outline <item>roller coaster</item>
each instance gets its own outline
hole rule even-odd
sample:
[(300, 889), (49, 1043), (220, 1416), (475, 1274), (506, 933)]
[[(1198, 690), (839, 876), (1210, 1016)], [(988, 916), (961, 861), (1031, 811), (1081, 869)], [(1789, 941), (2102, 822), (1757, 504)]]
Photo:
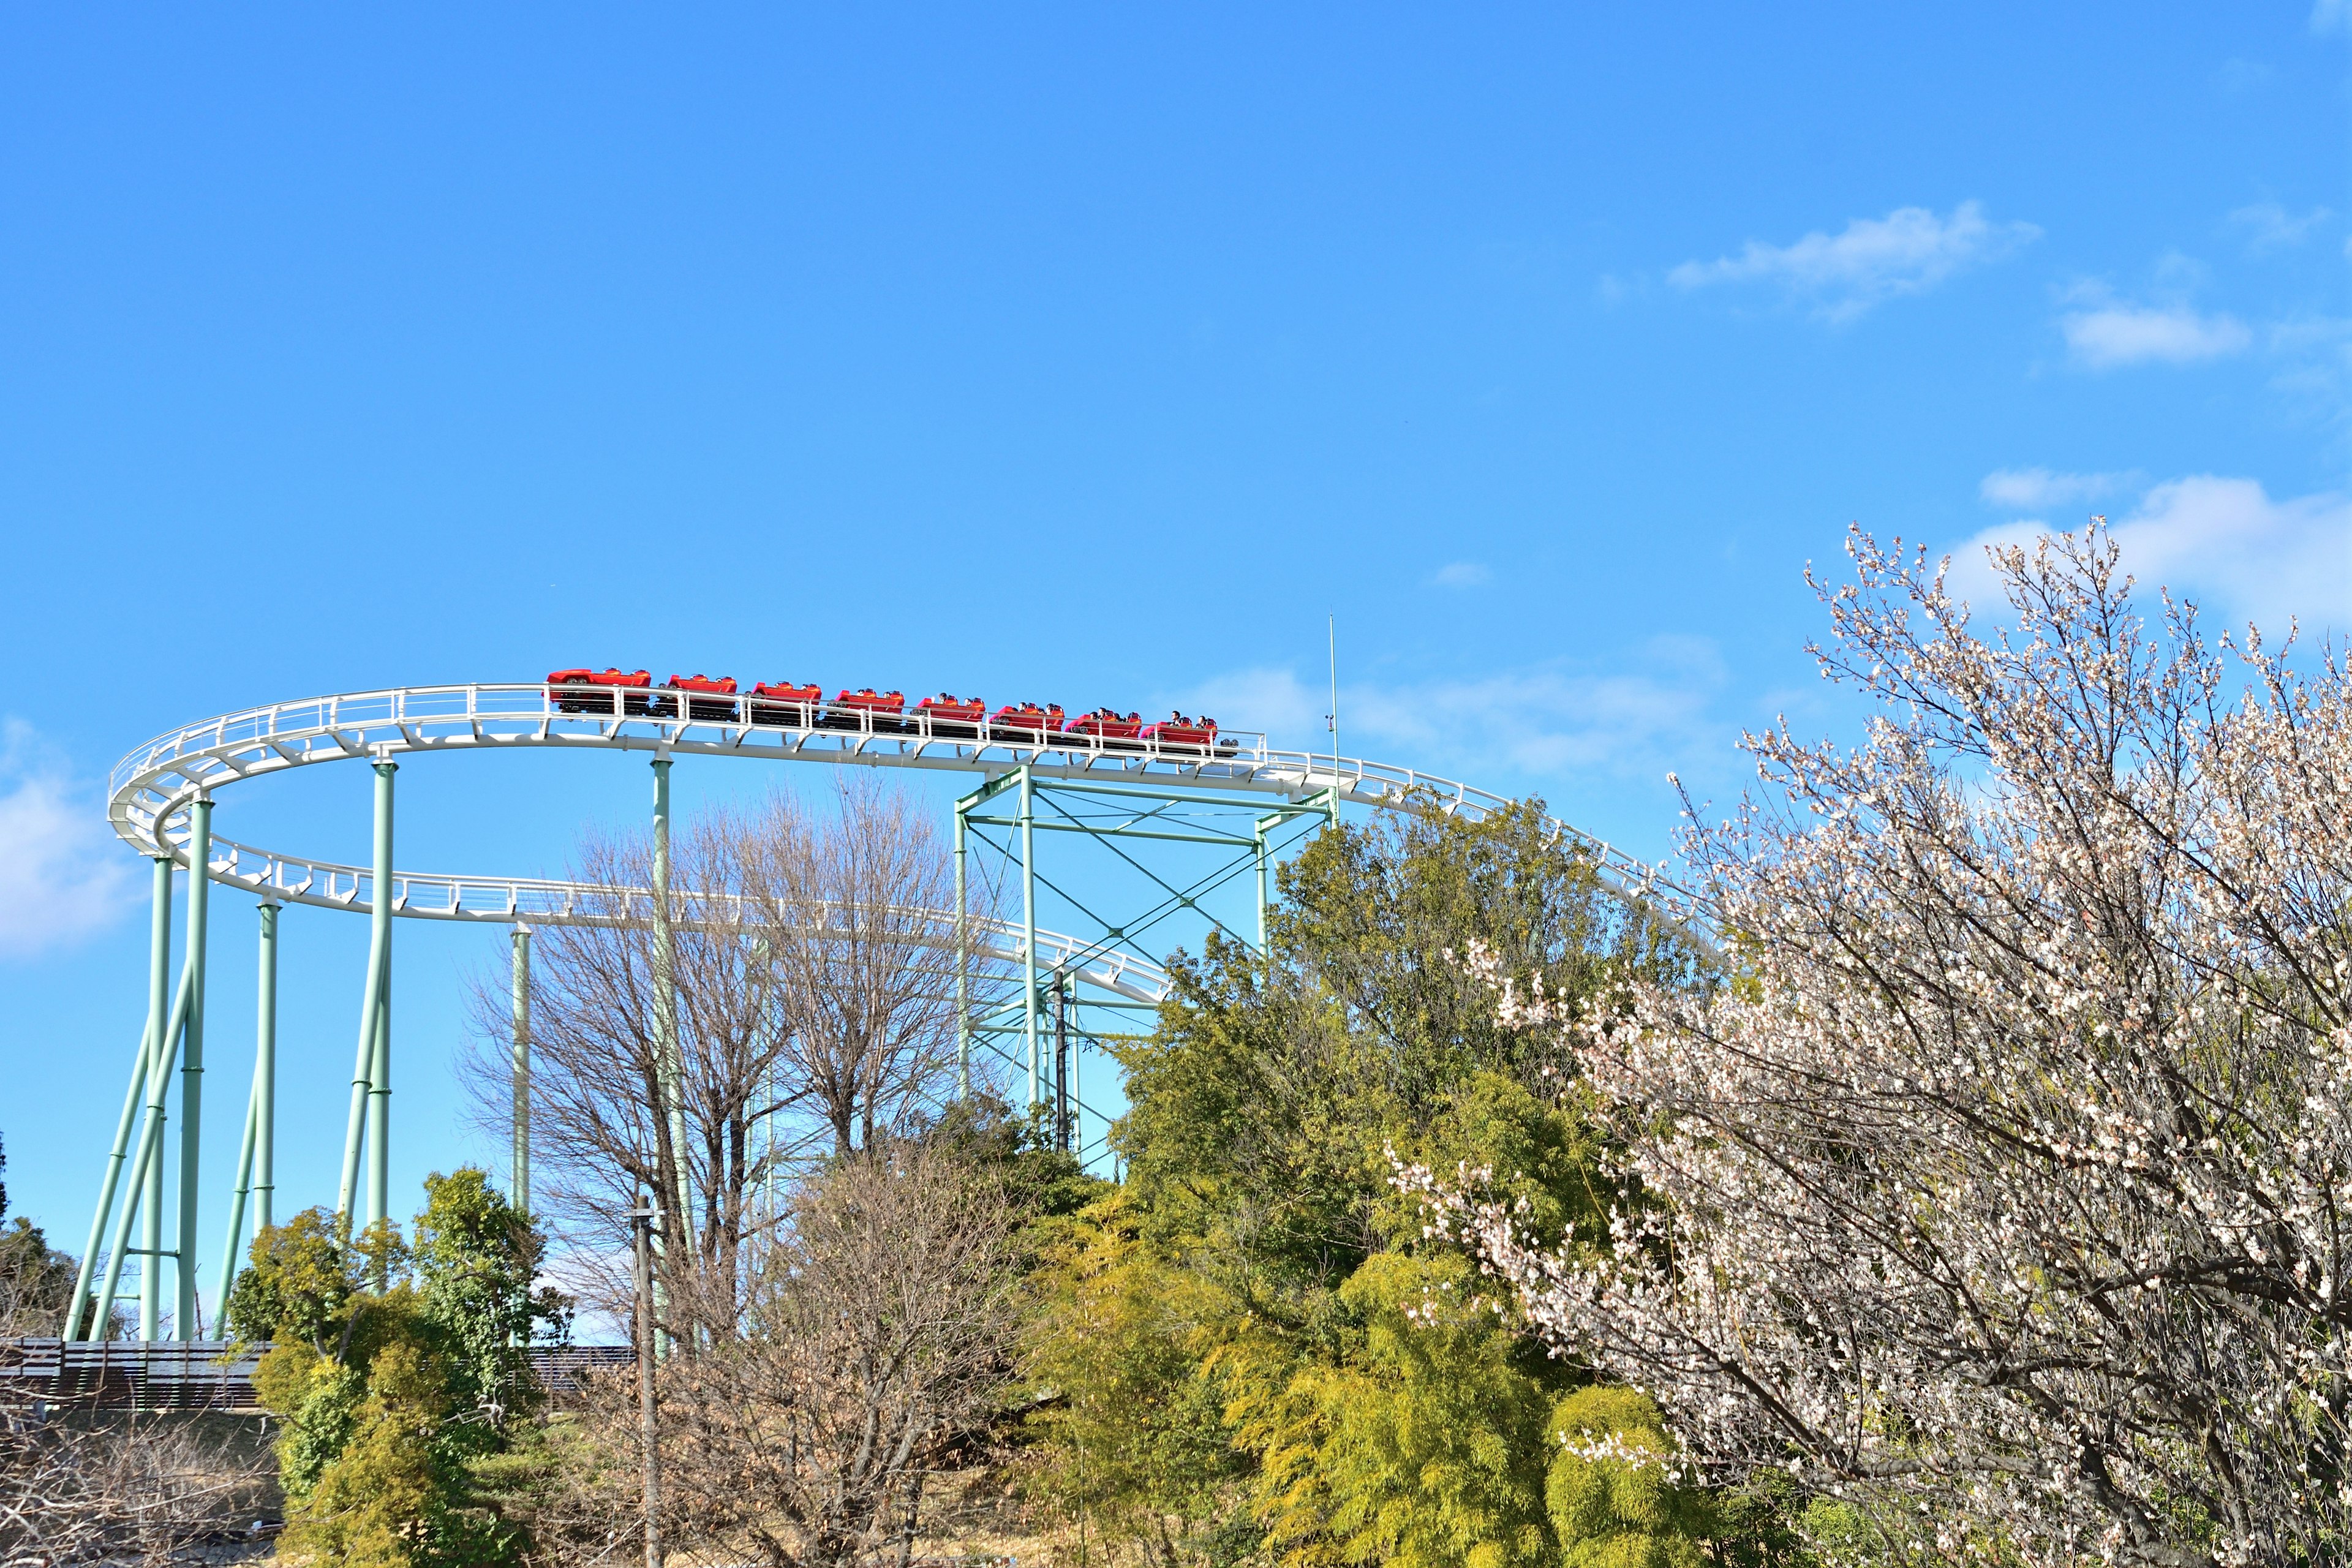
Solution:
[[(1071, 1138), (1070, 1034), (1074, 1014), (1150, 1015), (1173, 991), (1152, 940), (1183, 912), (1261, 946), (1283, 837), (1338, 821), (1342, 806), (1482, 816), (1509, 805), (1506, 797), (1405, 767), (1270, 745), (1266, 737), (1178, 712), (1152, 724), (1108, 706), (1073, 716), (1056, 704), (988, 705), (944, 692), (909, 706), (901, 692), (763, 681), (742, 692), (731, 679), (577, 667), (533, 682), (403, 687), (252, 707), (167, 731), (132, 751), (110, 773), (108, 816), (116, 834), (154, 865), (148, 1006), (72, 1295), (68, 1325), (109, 1322), (128, 1258), (139, 1258), (139, 1338), (159, 1338), (164, 1262), (175, 1277), (175, 1337), (195, 1337), (207, 911), (213, 884), (257, 894), (261, 906), (257, 1043), (215, 1300), (226, 1299), (249, 1213), (257, 1229), (273, 1222), (278, 922), (289, 903), (366, 915), (371, 932), (336, 1212), (359, 1226), (389, 1217), (393, 920), (421, 919), (507, 926), (512, 942), (515, 1106), (509, 1195), (529, 1206), (530, 931), (536, 926), (640, 920), (655, 932), (657, 976), (668, 973), (670, 773), (677, 759), (706, 757), (950, 771), (980, 780), (954, 806), (956, 909), (908, 912), (899, 928), (956, 956), (958, 1047), (966, 1084), (973, 1049), (992, 1049), (1025, 1073), (1028, 1105), (1048, 1107), (1058, 1138)], [(404, 754), (581, 747), (647, 753), (653, 776), (652, 887), (617, 889), (549, 879), (400, 870), (393, 859), (394, 776)], [(373, 772), (372, 863), (345, 865), (240, 843), (213, 834), (215, 796), (232, 785), (315, 764), (363, 761)], [(1041, 868), (1039, 834), (1077, 834), (1108, 847), (1148, 885), (1146, 906), (1110, 919)], [(1684, 923), (1705, 901), (1601, 840), (1556, 821), (1550, 827), (1589, 857), (1608, 889)], [(991, 849), (1020, 880), (1019, 919), (973, 911), (970, 859)], [(1255, 874), (1256, 928), (1238, 931), (1205, 910), (1209, 891)], [(174, 1072), (180, 1130), (174, 1240), (164, 1245), (163, 1165)], [(1187, 881), (1151, 858), (1175, 843), (1212, 850), (1218, 861)], [(1082, 915), (1087, 929), (1063, 934), (1037, 924), (1041, 884)], [(184, 952), (175, 986), (172, 965), (174, 869), (188, 869)], [(1015, 977), (1003, 998), (975, 995), (966, 972), (976, 962)], [(656, 1008), (667, 1081), (677, 1072), (674, 999)], [(845, 911), (813, 904), (801, 916), (821, 928)], [(668, 1094), (667, 1115), (682, 1147), (681, 1097)]]

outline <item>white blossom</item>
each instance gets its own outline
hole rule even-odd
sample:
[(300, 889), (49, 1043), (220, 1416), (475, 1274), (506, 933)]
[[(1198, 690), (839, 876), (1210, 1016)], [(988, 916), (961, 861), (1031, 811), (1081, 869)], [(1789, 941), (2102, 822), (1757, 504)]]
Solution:
[(1822, 669), (1874, 700), (1866, 741), (1854, 751), (1798, 742), (1784, 726), (1748, 738), (1762, 787), (1719, 828), (1691, 814), (1685, 851), (1711, 890), (1729, 973), (1702, 994), (1641, 985), (1572, 1020), (1537, 994), (1497, 984), (1506, 1021), (1557, 1028), (1612, 1139), (1617, 1206), (1603, 1233), (1536, 1237), (1476, 1180), (1406, 1171), (1435, 1231), (1469, 1245), (1554, 1348), (1655, 1396), (1686, 1458), (1719, 1477), (1776, 1465), (1882, 1519), (1917, 1518), (1904, 1549), (1957, 1560), (2256, 1564), (2341, 1561), (2352, 1540), (2346, 1458), (2352, 1181), (2352, 660), (2330, 656), (2302, 675), (2253, 635), (2210, 645), (2170, 599), (2153, 631), (2136, 615), (2111, 542), (2096, 531), (1995, 552), (2019, 626), (1984, 638), (1921, 560), (1853, 536), (1858, 584), (1821, 590), (1835, 631)]

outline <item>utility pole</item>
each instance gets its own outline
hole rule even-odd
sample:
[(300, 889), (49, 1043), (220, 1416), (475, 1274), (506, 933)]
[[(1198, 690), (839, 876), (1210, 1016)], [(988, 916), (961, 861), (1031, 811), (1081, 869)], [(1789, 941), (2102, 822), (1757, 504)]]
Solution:
[(643, 1455), (643, 1493), (645, 1562), (647, 1568), (662, 1568), (664, 1557), (659, 1521), (661, 1490), (658, 1447), (651, 1247), (656, 1206), (641, 1188), (629, 1215), (633, 1236), (635, 1300), (633, 1315), (640, 1382), (640, 1423)]

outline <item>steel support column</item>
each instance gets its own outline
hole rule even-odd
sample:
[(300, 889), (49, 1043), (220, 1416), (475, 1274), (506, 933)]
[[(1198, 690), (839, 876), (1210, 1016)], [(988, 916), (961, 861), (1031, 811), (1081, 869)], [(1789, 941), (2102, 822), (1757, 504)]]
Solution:
[[(388, 1105), (377, 1111), (376, 1079), (379, 1040), (387, 1022), (384, 1002), (389, 980), (393, 894), (394, 777), (398, 766), (384, 757), (374, 763), (373, 822), (374, 872), (371, 909), (371, 939), (337, 1206), (340, 1226), (347, 1237), (354, 1226), (353, 1203), (361, 1199), (361, 1162), (372, 1124), (388, 1121)], [(358, 1219), (362, 1228), (383, 1216), (371, 1213)]]
[(1028, 766), (1019, 769), (1018, 816), (1022, 862), (1024, 979), (1024, 1005), (1027, 1080), (1027, 1108), (1034, 1111), (1040, 1100), (1040, 1045), (1039, 1037), (1034, 837), (1034, 781)]
[(959, 800), (953, 813), (953, 857), (956, 908), (955, 912), (956, 979), (955, 1000), (956, 1020), (958, 1098), (969, 1099), (971, 1093), (967, 861), (967, 828), (964, 802)]
[(253, 1181), (255, 1233), (274, 1226), (274, 1139), (276, 1026), (280, 905), (266, 899), (259, 906), (260, 939), (257, 1034), (256, 1094), (257, 1106), (256, 1155)]
[(257, 1053), (219, 1279), (219, 1301), (216, 1310), (225, 1323), (226, 1305), (238, 1268), (238, 1256), (249, 1196), (254, 1202), (256, 1236), (271, 1226), (271, 1141), (273, 1136), (277, 922), (280, 906), (266, 900), (259, 905), (260, 925), (257, 1018)]
[[(94, 1271), (114, 1204), (152, 1065), (157, 1034), (165, 1020), (165, 1003), (158, 999), (168, 986), (172, 861), (166, 857), (153, 857), (153, 901), (149, 1008), (101, 1184), (84, 1252), (77, 1271), (65, 1325), (66, 1338), (77, 1337), (90, 1299)], [(126, 1205), (135, 1203), (135, 1194), (124, 1196)], [(107, 1337), (101, 1328), (96, 1337)]]
[[(124, 1260), (135, 1252), (142, 1256), (142, 1286), (156, 1268), (154, 1259), (163, 1255), (160, 1237), (160, 1196), (141, 1197), (157, 1184), (151, 1180), (161, 1170), (165, 1121), (164, 1101), (186, 1013), (191, 977), (184, 968), (176, 998), (147, 1065), (145, 1114), (129, 1172), (129, 1194), (120, 1212), (97, 1310), (97, 1323), (109, 1322)], [(136, 1249), (129, 1245), (133, 1220), (144, 1218), (143, 1231), (154, 1231), (154, 1238)], [(142, 1337), (152, 1340), (142, 1327)]]
[[(146, 1343), (156, 1340), (161, 1314), (163, 1174), (159, 1152), (145, 1155), (143, 1181), (135, 1184), (142, 1215), (142, 1247), (140, 1339)], [(165, 1050), (176, 1040), (176, 1026), (166, 1021), (171, 1032), (159, 1040), (150, 1054), (146, 1138), (159, 1143), (165, 1127), (165, 1102), (169, 1067), (161, 1066)], [(162, 1016), (163, 1005), (158, 1000), (169, 989), (169, 859), (164, 861), (165, 899), (155, 917), (163, 925), (160, 946), (151, 952), (151, 1004)]]
[(519, 923), (512, 931), (511, 1005), (512, 1008), (512, 1139), (509, 1200), (520, 1214), (529, 1215), (530, 1204), (530, 931)]
[(175, 1248), (175, 1336), (184, 1342), (200, 1338), (195, 1266), (200, 1191), (202, 1079), (204, 1071), (204, 1034), (212, 800), (201, 795), (192, 805), (186, 949), (191, 984), (181, 1070), (182, 1132)]
[(1278, 826), (1284, 818), (1277, 814), (1270, 816), (1260, 816), (1255, 819), (1254, 835), (1256, 889), (1256, 944), (1261, 959), (1267, 953), (1269, 945), (1268, 917), (1271, 898), (1268, 825)]

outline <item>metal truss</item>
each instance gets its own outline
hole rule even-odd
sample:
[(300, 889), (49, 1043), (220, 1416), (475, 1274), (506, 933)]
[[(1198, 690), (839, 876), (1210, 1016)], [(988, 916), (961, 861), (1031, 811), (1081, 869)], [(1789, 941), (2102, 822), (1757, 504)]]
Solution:
[[(1087, 963), (1142, 958), (1150, 945), (1164, 952), (1180, 938), (1212, 930), (1236, 942), (1264, 950), (1272, 864), (1285, 847), (1286, 831), (1303, 819), (1320, 824), (1337, 820), (1337, 795), (1329, 789), (1306, 800), (1274, 800), (1164, 784), (1043, 777), (1026, 765), (988, 780), (955, 804), (959, 899), (962, 897), (974, 848), (993, 851), (996, 864), (1018, 879), (1024, 931), (1034, 927), (1042, 890), (1073, 911), (1088, 933), (1084, 946), (1058, 961), (1048, 959), (1040, 942), (1024, 942), (1016, 993), (991, 1008), (959, 1007), (963, 1040), (989, 1047), (1025, 1074), (1029, 1104), (1052, 1106), (1049, 1123), (1058, 1145), (1092, 1158), (1102, 1142), (1084, 1137), (1079, 1114), (1092, 1114), (1107, 1131), (1110, 1118), (1072, 1089), (1089, 1047), (1099, 1057), (1105, 1039), (1129, 1036), (1158, 1005), (1075, 993), (1070, 981)], [(1113, 921), (1058, 864), (1042, 868), (1037, 835), (1072, 835), (1118, 862), (1147, 887), (1142, 906)], [(1254, 877), (1255, 915), (1244, 933), (1210, 910), (1209, 897), (1242, 877)], [(1180, 872), (1141, 852), (1146, 845), (1176, 845), (1208, 853)]]

